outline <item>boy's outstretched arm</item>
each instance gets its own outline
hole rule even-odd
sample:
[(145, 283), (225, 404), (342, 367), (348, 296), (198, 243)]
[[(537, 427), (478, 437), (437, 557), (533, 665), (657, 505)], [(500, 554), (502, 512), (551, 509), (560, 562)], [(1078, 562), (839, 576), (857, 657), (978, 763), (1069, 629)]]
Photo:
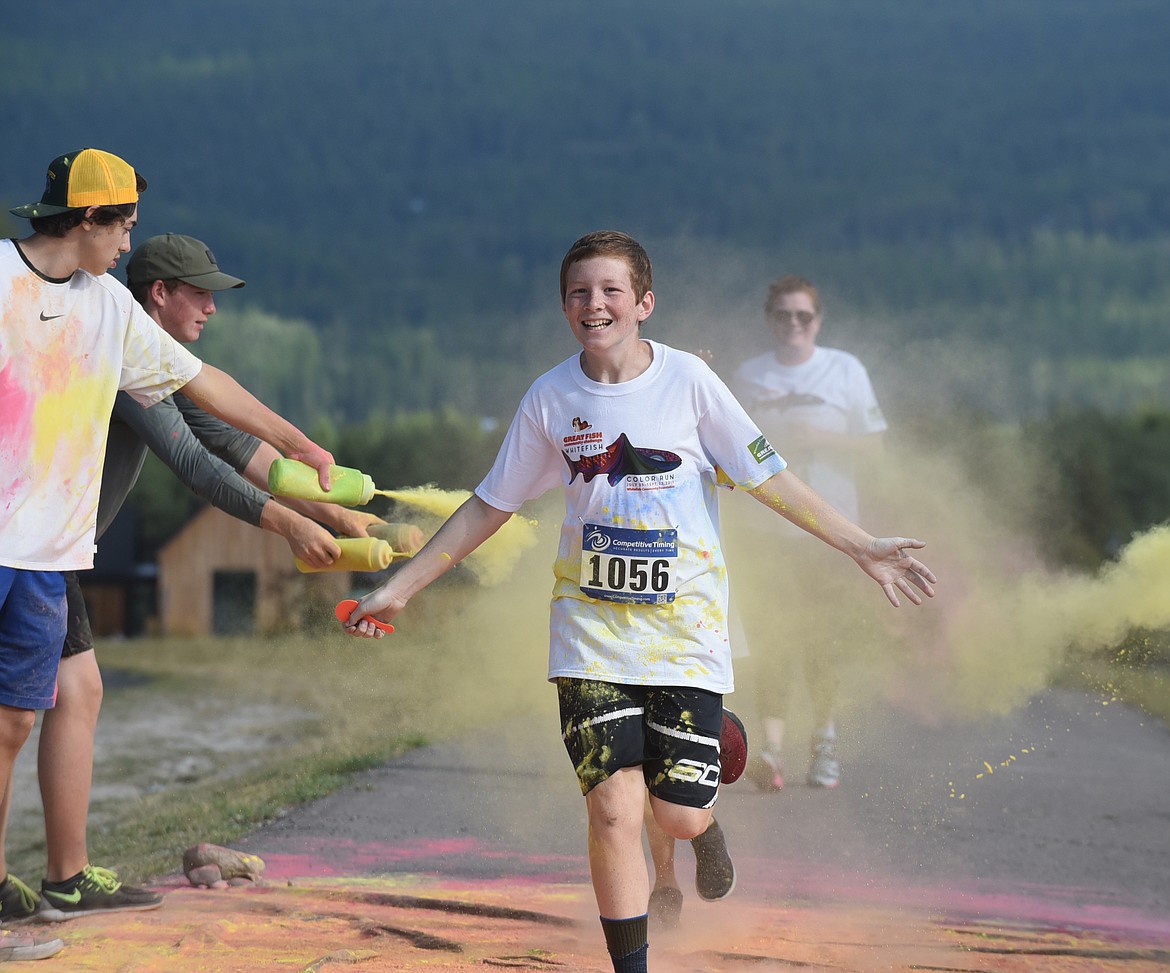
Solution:
[(200, 372), (182, 388), (183, 393), (200, 407), (239, 429), (249, 432), (280, 450), (286, 455), (318, 469), (321, 487), (329, 489), (329, 466), (334, 463), (331, 454), (311, 440), (295, 426), (263, 404), (226, 373), (204, 362)]
[(390, 621), (402, 610), (413, 595), (450, 569), (490, 537), (511, 517), (511, 513), (492, 506), (473, 494), (447, 520), (417, 554), (394, 573), (386, 583), (363, 598), (354, 609), (349, 621), (342, 623), (349, 634), (366, 637), (381, 637), (385, 634), (364, 617), (371, 614), (383, 621)]
[(917, 588), (932, 598), (937, 579), (928, 567), (907, 552), (925, 547), (925, 542), (907, 537), (874, 537), (846, 518), (790, 471), (784, 470), (748, 492), (759, 501), (804, 530), (851, 557), (863, 571), (878, 583), (893, 607), (900, 607), (899, 590), (912, 604), (919, 605), (923, 602)]

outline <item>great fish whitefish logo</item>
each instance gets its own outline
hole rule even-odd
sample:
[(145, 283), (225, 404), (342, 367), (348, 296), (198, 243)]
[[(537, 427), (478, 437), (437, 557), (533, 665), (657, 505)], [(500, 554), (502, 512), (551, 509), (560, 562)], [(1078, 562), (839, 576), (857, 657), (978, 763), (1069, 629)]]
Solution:
[(622, 432), (604, 451), (575, 458), (563, 449), (562, 454), (571, 471), (570, 484), (580, 475), (587, 484), (599, 475), (604, 475), (611, 486), (616, 486), (628, 477), (644, 476), (674, 471), (682, 464), (681, 456), (664, 449), (637, 447), (630, 442), (626, 434)]

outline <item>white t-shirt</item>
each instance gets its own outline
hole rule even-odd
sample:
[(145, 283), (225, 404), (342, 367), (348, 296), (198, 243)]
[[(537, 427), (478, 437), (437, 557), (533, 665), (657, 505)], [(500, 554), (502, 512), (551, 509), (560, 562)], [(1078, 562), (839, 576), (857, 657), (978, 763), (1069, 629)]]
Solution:
[(175, 391), (199, 373), (202, 363), (163, 331), (133, 299), (126, 287), (109, 275), (95, 276), (79, 269), (67, 281), (53, 282), (39, 275), (25, 261), (12, 240), (0, 242), (0, 564), (20, 569), (61, 571), (92, 568), (97, 508), (107, 432), (116, 391), (124, 388), (146, 407)]
[(587, 378), (576, 355), (540, 377), (525, 394), (492, 469), (475, 492), (486, 503), (509, 512), (558, 485), (566, 485), (566, 509), (554, 571), (550, 624), (549, 678), (569, 677), (630, 684), (689, 686), (726, 694), (733, 689), (727, 611), (727, 575), (718, 526), (716, 464), (739, 486), (753, 489), (783, 469), (785, 465), (724, 384), (700, 358), (651, 341), (653, 362), (643, 374), (626, 383), (602, 384)]
[[(783, 365), (772, 351), (744, 362), (736, 371), (732, 384), (741, 402), (776, 447), (784, 451), (792, 471), (850, 520), (857, 522), (859, 513), (855, 463), (851, 454), (827, 444), (823, 447), (814, 446), (802, 452), (784, 448), (787, 431), (795, 423), (834, 435), (864, 436), (883, 432), (888, 429), (866, 369), (856, 357), (846, 351), (818, 346), (808, 360), (796, 366)], [(773, 518), (779, 531), (799, 532), (781, 518)]]

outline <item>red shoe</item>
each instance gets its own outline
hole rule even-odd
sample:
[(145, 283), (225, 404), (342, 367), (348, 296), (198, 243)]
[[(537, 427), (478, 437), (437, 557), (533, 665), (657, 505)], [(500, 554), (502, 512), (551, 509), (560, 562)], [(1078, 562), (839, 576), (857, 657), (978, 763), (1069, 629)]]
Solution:
[(741, 721), (733, 712), (724, 707), (720, 739), (721, 783), (730, 784), (739, 779), (746, 767), (748, 752), (746, 731)]

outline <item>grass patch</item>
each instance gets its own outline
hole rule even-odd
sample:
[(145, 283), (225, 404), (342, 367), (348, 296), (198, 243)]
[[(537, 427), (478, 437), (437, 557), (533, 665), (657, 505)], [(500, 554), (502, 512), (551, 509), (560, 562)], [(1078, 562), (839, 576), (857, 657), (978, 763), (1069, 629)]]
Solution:
[(321, 798), (343, 786), (352, 774), (378, 766), (412, 747), (426, 742), (422, 736), (400, 740), (380, 750), (337, 757), (323, 756), (273, 762), (262, 773), (232, 782), (230, 786), (207, 791), (195, 785), (148, 796), (135, 803), (124, 818), (90, 836), (95, 860), (118, 862), (120, 876), (133, 883), (177, 871), (185, 849), (202, 841), (230, 845), (233, 841), (282, 816), (288, 808)]
[[(98, 644), (97, 653), (108, 683), (99, 732), (94, 785), (103, 776), (116, 787), (136, 788), (132, 797), (119, 799), (111, 812), (96, 802), (90, 816), (90, 860), (117, 869), (123, 880), (138, 882), (179, 871), (183, 850), (201, 841), (226, 844), (281, 816), (288, 808), (320, 798), (344, 785), (352, 774), (382, 764), (413, 747), (470, 731), (489, 713), (498, 718), (502, 704), (520, 710), (534, 693), (549, 692), (540, 675), (543, 653), (539, 613), (532, 631), (519, 624), (515, 603), (505, 603), (511, 622), (483, 635), (483, 610), (472, 590), (453, 586), (453, 590), (423, 593), (412, 604), (405, 634), (375, 641), (350, 638), (336, 629), (270, 638), (146, 639)], [(8, 855), (13, 873), (34, 878), (44, 873), (45, 847), (39, 805), (9, 830)], [(148, 777), (163, 759), (180, 764), (188, 748), (200, 772), (160, 779)], [(102, 753), (103, 740), (118, 733), (130, 740), (120, 753)], [(523, 646), (524, 665), (500, 664), (507, 645)], [(251, 711), (259, 713), (257, 730), (237, 720)], [(288, 715), (269, 728), (262, 715), (274, 712)], [(33, 755), (23, 753), (21, 760), (31, 767)], [(20, 786), (36, 791), (31, 777)], [(478, 612), (480, 625), (467, 621)]]

